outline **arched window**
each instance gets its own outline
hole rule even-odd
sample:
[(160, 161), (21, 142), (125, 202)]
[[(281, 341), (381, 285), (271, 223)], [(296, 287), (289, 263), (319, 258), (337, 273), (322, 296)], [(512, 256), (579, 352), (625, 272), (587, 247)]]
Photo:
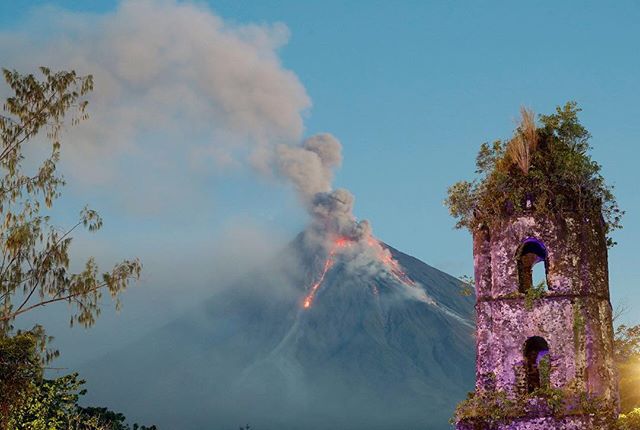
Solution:
[(547, 287), (547, 252), (543, 243), (536, 239), (531, 238), (524, 241), (518, 253), (518, 258), (519, 292), (526, 293), (531, 287), (543, 284)]
[(525, 341), (524, 352), (527, 392), (530, 393), (544, 385), (548, 384), (549, 370), (549, 347), (547, 342), (542, 337), (534, 336)]

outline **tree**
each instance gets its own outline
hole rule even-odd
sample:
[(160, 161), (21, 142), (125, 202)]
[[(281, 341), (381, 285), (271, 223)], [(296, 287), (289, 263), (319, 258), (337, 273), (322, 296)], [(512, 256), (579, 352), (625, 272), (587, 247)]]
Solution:
[[(77, 76), (74, 71), (53, 72), (41, 66), (40, 78), (3, 69), (4, 78), (13, 94), (5, 100), (0, 117), (0, 416), (0, 430), (7, 429), (12, 415), (34, 405), (34, 401), (51, 385), (42, 380), (42, 365), (58, 353), (47, 351), (48, 338), (43, 327), (37, 326), (27, 332), (14, 332), (13, 324), (17, 318), (29, 311), (57, 302), (68, 302), (72, 308), (70, 322), (91, 326), (100, 312), (99, 303), (104, 291), (108, 291), (119, 307), (118, 295), (133, 281), (139, 279), (142, 266), (138, 259), (125, 260), (117, 264), (108, 272), (100, 273), (93, 257), (88, 258), (81, 273), (71, 273), (69, 252), (73, 231), (82, 226), (96, 232), (103, 224), (98, 212), (84, 207), (76, 224), (67, 229), (58, 229), (44, 210), (52, 207), (66, 181), (57, 172), (61, 149), (61, 133), (66, 126), (73, 126), (88, 118), (86, 96), (93, 88), (92, 76)], [(62, 415), (75, 410), (77, 397), (64, 397), (72, 403), (66, 403), (54, 396), (53, 408)], [(42, 143), (49, 154), (42, 160), (25, 159), (24, 147), (29, 144), (40, 151)], [(68, 383), (69, 376), (58, 379), (58, 385)]]
[[(87, 392), (83, 388), (85, 381), (78, 378), (77, 372), (54, 379), (45, 379), (39, 382), (30, 381), (30, 394), (11, 415), (8, 427), (13, 430), (49, 430), (54, 429), (77, 430), (131, 430), (130, 426), (126, 424), (126, 418), (123, 414), (115, 412), (103, 407), (82, 407), (78, 405), (79, 398)], [(134, 424), (133, 430), (156, 430), (155, 426), (147, 427)]]
[(8, 424), (8, 417), (12, 415), (13, 410), (19, 406), (29, 393), (32, 381), (39, 379), (42, 373), (39, 356), (36, 351), (36, 341), (31, 333), (8, 337), (0, 336), (0, 429), (4, 429)]
[[(105, 288), (116, 299), (132, 280), (139, 278), (141, 267), (139, 260), (125, 260), (115, 265), (111, 271), (100, 274), (94, 258), (88, 258), (81, 273), (70, 273), (69, 249), (72, 239), (70, 234), (81, 225), (93, 232), (101, 228), (103, 222), (98, 213), (85, 207), (81, 212), (77, 224), (66, 230), (60, 230), (51, 224), (50, 217), (41, 213), (44, 207), (49, 208), (60, 195), (60, 189), (66, 182), (57, 172), (57, 164), (60, 158), (61, 143), (60, 136), (67, 118), (71, 114), (69, 122), (72, 126), (87, 118), (87, 100), (83, 98), (93, 87), (92, 76), (78, 77), (74, 71), (53, 73), (43, 66), (40, 71), (44, 79), (39, 80), (32, 74), (22, 75), (15, 71), (3, 70), (4, 78), (15, 95), (6, 99), (0, 119), (0, 248), (2, 253), (0, 267), (0, 299), (2, 303), (0, 319), (2, 333), (8, 333), (15, 318), (36, 308), (55, 302), (66, 301), (74, 307), (71, 318), (71, 324), (78, 322), (85, 326), (92, 325), (100, 311), (98, 303)], [(25, 172), (23, 147), (42, 135), (49, 142), (50, 154), (30, 173)]]
[[(614, 343), (614, 357), (618, 371), (621, 409), (622, 413), (629, 413), (635, 408), (640, 408), (640, 325), (632, 326), (621, 325), (616, 329)], [(635, 414), (640, 417), (640, 410)]]
[(625, 414), (621, 414), (618, 421), (618, 430), (640, 430), (640, 408), (637, 408)]

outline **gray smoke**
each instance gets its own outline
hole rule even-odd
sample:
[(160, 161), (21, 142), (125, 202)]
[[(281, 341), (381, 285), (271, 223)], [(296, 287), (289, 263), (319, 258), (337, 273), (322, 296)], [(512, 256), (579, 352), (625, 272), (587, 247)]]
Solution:
[(128, 210), (148, 216), (150, 212), (161, 215), (169, 208), (200, 198), (211, 197), (210, 190), (199, 186), (199, 177), (249, 167), (268, 177), (273, 175), (276, 147), (283, 142), (292, 148), (303, 139), (304, 115), (311, 106), (311, 101), (297, 76), (281, 64), (279, 51), (288, 41), (289, 31), (284, 24), (239, 24), (225, 21), (201, 2), (169, 0), (122, 0), (113, 12), (101, 14), (71, 12), (51, 6), (34, 9), (28, 20), (10, 32), (0, 32), (0, 55), (4, 66), (30, 74), (43, 64), (54, 70), (74, 69), (79, 74), (94, 75), (95, 89), (89, 96), (89, 119), (66, 131), (63, 159), (72, 186), (80, 183), (114, 188)]
[[(333, 135), (325, 133), (303, 139), (303, 116), (312, 104), (297, 76), (281, 64), (278, 51), (288, 41), (289, 31), (283, 24), (265, 25), (239, 25), (226, 22), (205, 6), (189, 2), (138, 0), (120, 2), (116, 10), (108, 14), (78, 14), (54, 8), (37, 9), (28, 22), (14, 33), (0, 33), (0, 50), (6, 64), (26, 72), (43, 64), (55, 69), (73, 68), (81, 74), (92, 73), (95, 78), (95, 90), (90, 99), (91, 119), (74, 128), (66, 140), (75, 149), (64, 154), (71, 172), (82, 180), (72, 182), (110, 184), (134, 211), (147, 215), (151, 212), (163, 213), (167, 201), (178, 202), (187, 190), (194, 190), (198, 173), (247, 166), (268, 178), (276, 175), (291, 183), (311, 217), (313, 228), (356, 239), (368, 231), (367, 223), (357, 223), (352, 213), (353, 198), (346, 190), (332, 190), (333, 173), (342, 163), (341, 144)], [(137, 169), (127, 168), (119, 161), (126, 153)], [(141, 184), (144, 194), (126, 184)], [(46, 28), (48, 37), (43, 40), (42, 33), (33, 29)]]
[[(286, 405), (283, 414), (272, 406), (285, 400), (276, 394), (284, 380), (265, 371), (266, 393), (258, 379), (241, 397), (230, 395), (229, 390), (248, 365), (299, 316), (300, 291), (318, 278), (314, 272), (338, 239), (350, 241), (340, 252), (350, 276), (346, 284), (351, 292), (368, 292), (371, 285), (362, 280), (386, 273), (390, 285), (398, 284), (387, 266), (392, 255), (372, 237), (368, 221), (358, 221), (353, 213), (354, 197), (348, 190), (333, 188), (334, 172), (342, 163), (342, 145), (333, 135), (324, 133), (303, 139), (304, 117), (312, 103), (298, 77), (281, 64), (279, 50), (288, 42), (289, 32), (284, 24), (239, 24), (223, 20), (202, 2), (175, 0), (121, 0), (114, 11), (103, 14), (75, 13), (50, 7), (40, 8), (12, 31), (0, 33), (0, 53), (6, 65), (27, 73), (42, 65), (94, 75), (96, 88), (89, 103), (91, 118), (71, 131), (65, 142), (70, 150), (63, 155), (75, 183), (106, 187), (112, 195), (122, 196), (122, 207), (177, 231), (146, 231), (127, 219), (130, 229), (144, 231), (132, 236), (128, 250), (145, 261), (145, 288), (128, 290), (124, 314), (104, 319), (86, 335), (66, 330), (66, 315), (53, 307), (48, 317), (37, 316), (48, 328), (61, 316), (54, 334), (64, 355), (79, 362), (114, 350), (101, 366), (92, 362), (80, 369), (90, 385), (88, 402), (121, 410), (131, 419), (158, 424), (163, 428), (232, 428), (246, 419), (262, 429), (287, 427), (275, 425), (283, 416), (300, 414)], [(272, 230), (265, 234), (238, 216), (226, 235), (211, 234), (208, 223), (202, 228), (170, 222), (165, 213), (176, 208), (182, 222), (183, 209), (213, 196), (200, 177), (248, 167), (269, 179), (277, 178), (291, 185), (311, 218), (302, 243), (281, 254)], [(359, 386), (327, 369), (315, 383), (291, 392), (294, 397), (315, 396), (321, 407), (298, 417), (321, 428), (346, 428), (355, 422), (369, 429), (382, 426), (381, 417), (399, 428), (410, 413), (383, 401), (360, 396)], [(88, 241), (79, 248), (80, 256), (102, 252), (99, 261), (120, 257), (121, 241), (89, 248)], [(349, 308), (351, 302), (345, 299), (337, 312), (347, 322), (366, 314)], [(364, 354), (345, 361), (358, 367)], [(200, 301), (205, 304), (195, 312), (184, 312)], [(329, 337), (340, 341), (340, 331), (331, 329)], [(74, 370), (77, 364), (68, 361), (62, 365)], [(253, 273), (250, 268), (262, 263), (263, 269)], [(347, 288), (332, 288), (339, 295)], [(213, 423), (218, 416), (227, 421)]]
[(283, 177), (292, 183), (312, 218), (312, 222), (307, 234), (311, 240), (325, 242), (331, 236), (345, 237), (351, 240), (356, 241), (369, 236), (371, 231), (368, 221), (357, 221), (353, 213), (354, 197), (347, 189), (332, 189), (332, 183), (334, 169), (340, 166), (342, 161), (342, 147), (339, 141), (332, 135), (327, 132), (309, 137), (299, 146), (290, 146), (282, 145), (277, 148), (277, 158), (278, 170)]
[(371, 233), (369, 222), (365, 220), (361, 221), (357, 221), (352, 213), (354, 198), (352, 194), (346, 189), (337, 189), (330, 192), (316, 194), (313, 199), (311, 207), (314, 224), (322, 227), (333, 234), (357, 241), (363, 238), (368, 237)]
[(332, 134), (324, 133), (307, 138), (300, 146), (281, 145), (276, 148), (278, 168), (282, 175), (290, 180), (303, 201), (307, 203), (318, 193), (330, 191), (333, 177), (333, 169), (340, 166), (342, 161), (342, 148), (340, 143)]

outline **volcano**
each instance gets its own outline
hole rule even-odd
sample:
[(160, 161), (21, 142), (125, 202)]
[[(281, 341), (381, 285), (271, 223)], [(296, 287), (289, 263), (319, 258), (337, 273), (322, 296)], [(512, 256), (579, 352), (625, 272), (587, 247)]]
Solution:
[(302, 233), (270, 264), (254, 270), (195, 309), (130, 346), (87, 365), (82, 374), (89, 382), (89, 401), (104, 404), (136, 421), (158, 424), (160, 429), (235, 429), (248, 423), (256, 430), (321, 429), (447, 429), (456, 403), (472, 388), (474, 380), (473, 298), (460, 295), (461, 281), (383, 243), (372, 243), (379, 264), (356, 264), (361, 252), (341, 252), (351, 244), (339, 239), (326, 253), (310, 246)]

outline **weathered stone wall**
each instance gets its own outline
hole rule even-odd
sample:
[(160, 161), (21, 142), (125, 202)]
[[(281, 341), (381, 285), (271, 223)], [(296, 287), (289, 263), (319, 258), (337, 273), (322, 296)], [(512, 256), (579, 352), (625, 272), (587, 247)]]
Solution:
[(522, 394), (522, 381), (525, 361), (523, 351), (526, 340), (535, 335), (545, 339), (550, 346), (549, 355), (551, 366), (550, 382), (552, 387), (561, 388), (573, 384), (577, 388), (615, 401), (615, 377), (611, 351), (611, 310), (608, 300), (592, 297), (546, 297), (536, 301), (532, 308), (528, 309), (523, 299), (501, 299), (479, 302), (476, 307), (477, 313), (477, 389), (495, 389)]
[[(476, 390), (502, 390), (514, 396), (524, 394), (524, 345), (528, 338), (539, 335), (548, 342), (551, 367), (550, 385), (555, 388), (574, 387), (579, 392), (602, 397), (615, 410), (617, 403), (617, 392), (613, 353), (612, 312), (609, 298), (607, 248), (602, 219), (578, 219), (572, 216), (557, 217), (522, 216), (503, 219), (498, 225), (478, 229), (474, 235), (474, 256), (477, 302), (477, 353)], [(532, 300), (519, 290), (518, 259), (520, 248), (527, 239), (535, 239), (545, 245), (547, 256), (547, 291), (542, 298)], [(575, 417), (550, 425), (552, 418), (542, 417), (498, 429), (597, 429), (594, 424)]]
[[(478, 299), (489, 298), (510, 297), (518, 293), (519, 280), (517, 266), (517, 254), (524, 241), (529, 238), (534, 238), (544, 243), (548, 254), (548, 275), (549, 295), (596, 295), (609, 299), (606, 239), (600, 221), (580, 220), (569, 217), (535, 218), (531, 216), (508, 218), (487, 231), (489, 237), (482, 242), (482, 246), (476, 246), (474, 251), (489, 252), (488, 260), (477, 262), (490, 264), (490, 268), (478, 267), (485, 278), (490, 271), (490, 289), (484, 288)], [(480, 279), (486, 284), (488, 280), (484, 278)], [(476, 240), (481, 235), (476, 234)]]
[(490, 425), (482, 423), (458, 423), (456, 427), (459, 430), (611, 430), (611, 425), (589, 416), (574, 416), (572, 417), (557, 418), (551, 417), (541, 417), (526, 419), (515, 420), (511, 422)]

